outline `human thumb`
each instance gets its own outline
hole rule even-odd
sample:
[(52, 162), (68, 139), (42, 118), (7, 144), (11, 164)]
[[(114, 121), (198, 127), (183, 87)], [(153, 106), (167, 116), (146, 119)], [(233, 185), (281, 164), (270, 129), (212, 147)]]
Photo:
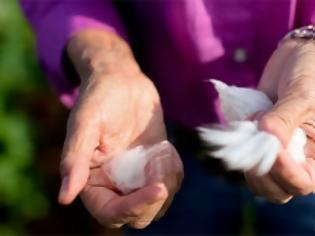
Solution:
[(291, 138), (294, 129), (298, 127), (311, 117), (312, 111), (310, 102), (302, 96), (298, 96), (293, 94), (294, 95), (288, 95), (278, 100), (272, 109), (264, 114), (261, 119), (259, 123), (259, 128), (266, 131), (271, 133), (277, 136), (285, 148), (287, 146)]
[(62, 178), (62, 182), (59, 194), (58, 201), (62, 204), (70, 204), (75, 198), (79, 194), (86, 184), (90, 173), (90, 161), (95, 150), (97, 146), (98, 135), (97, 134), (97, 130), (95, 127), (91, 127), (85, 123), (78, 124), (74, 123), (71, 118), (68, 123), (67, 137), (66, 138), (63, 150), (62, 161), (61, 160), (60, 170)]
[(67, 156), (61, 163), (61, 169), (62, 181), (58, 198), (59, 203), (64, 204), (70, 204), (84, 187), (85, 186), (89, 176), (89, 159), (85, 157), (73, 156)]

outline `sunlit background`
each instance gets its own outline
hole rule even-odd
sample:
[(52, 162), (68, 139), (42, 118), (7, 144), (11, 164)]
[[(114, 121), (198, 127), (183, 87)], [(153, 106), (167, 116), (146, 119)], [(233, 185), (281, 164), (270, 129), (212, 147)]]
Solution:
[(41, 72), (37, 61), (33, 35), (20, 10), (16, 1), (12, 0), (0, 0), (0, 235), (62, 234), (79, 234), (100, 233), (104, 232), (94, 220), (90, 218), (79, 200), (69, 207), (62, 207), (57, 204), (56, 199), (58, 192), (59, 180), (58, 166), (65, 129), (66, 118), (68, 112), (60, 103)]

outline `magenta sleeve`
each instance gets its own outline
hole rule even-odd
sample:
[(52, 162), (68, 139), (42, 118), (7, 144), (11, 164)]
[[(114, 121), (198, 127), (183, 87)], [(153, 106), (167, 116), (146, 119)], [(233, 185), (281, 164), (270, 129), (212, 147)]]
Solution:
[(66, 79), (61, 65), (63, 51), (68, 40), (76, 33), (85, 29), (94, 28), (101, 29), (119, 34), (122, 38), (127, 38), (117, 12), (114, 6), (110, 0), (56, 0), (52, 1), (44, 0), (22, 0), (21, 3), (22, 8), (32, 27), (35, 33), (37, 41), (37, 46), (40, 62), (50, 81), (56, 89), (62, 102), (68, 107), (72, 106), (76, 94), (77, 88)]

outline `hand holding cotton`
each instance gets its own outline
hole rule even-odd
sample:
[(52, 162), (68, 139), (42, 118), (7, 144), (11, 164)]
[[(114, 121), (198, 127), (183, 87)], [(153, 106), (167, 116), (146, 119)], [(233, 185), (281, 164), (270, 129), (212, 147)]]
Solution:
[(149, 147), (145, 147), (141, 145), (125, 151), (111, 159), (109, 162), (104, 164), (103, 167), (113, 185), (124, 194), (127, 194), (146, 185), (151, 181), (160, 181), (172, 172), (171, 168), (174, 163), (174, 158), (178, 158), (178, 154), (173, 147), (168, 141), (163, 141)]
[[(247, 171), (255, 168), (257, 175), (263, 175), (270, 171), (278, 155), (281, 145), (279, 139), (274, 135), (258, 129), (257, 121), (253, 121), (245, 120), (258, 111), (265, 111), (271, 109), (273, 105), (272, 101), (262, 92), (254, 89), (229, 86), (219, 80), (209, 80), (214, 84), (215, 88), (218, 93), (222, 112), (228, 125), (222, 129), (202, 127), (198, 128), (201, 138), (206, 144), (220, 147), (216, 151), (209, 153), (211, 157), (221, 159), (226, 165), (229, 170)], [(293, 159), (297, 162), (301, 162), (305, 161), (304, 148), (307, 139), (306, 135), (302, 129), (296, 128), (294, 131), (287, 149)]]

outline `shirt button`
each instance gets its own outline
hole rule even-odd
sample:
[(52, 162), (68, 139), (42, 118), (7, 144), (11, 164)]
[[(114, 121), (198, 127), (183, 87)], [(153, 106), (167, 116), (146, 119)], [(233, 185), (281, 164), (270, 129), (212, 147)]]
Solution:
[(246, 52), (243, 48), (239, 48), (235, 50), (234, 53), (234, 61), (238, 63), (243, 63), (247, 60), (247, 56)]

